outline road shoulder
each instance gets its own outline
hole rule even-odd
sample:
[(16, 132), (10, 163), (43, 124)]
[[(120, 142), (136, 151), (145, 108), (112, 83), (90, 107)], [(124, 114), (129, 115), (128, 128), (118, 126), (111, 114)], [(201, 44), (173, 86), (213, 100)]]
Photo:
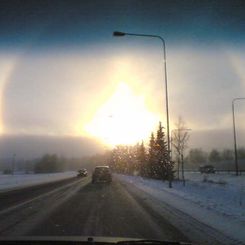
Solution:
[[(158, 213), (160, 217), (165, 219), (167, 218), (171, 224), (179, 229), (186, 236), (193, 242), (199, 244), (243, 244), (244, 239), (244, 234), (242, 234), (240, 224), (237, 228), (238, 230), (233, 231), (234, 228), (230, 226), (230, 233), (225, 233), (213, 226), (213, 221), (220, 222), (224, 222), (219, 225), (221, 226), (229, 226), (229, 220), (219, 216), (215, 217), (216, 214), (208, 210), (203, 209), (197, 205), (189, 202), (189, 201), (174, 195), (168, 192), (163, 190), (160, 192), (153, 189), (148, 189), (139, 185), (135, 184), (135, 182), (131, 182), (119, 175), (115, 175), (115, 178), (119, 179), (119, 180), (132, 195), (138, 198), (145, 207), (149, 207)], [(228, 228), (229, 227), (225, 227), (227, 231)]]

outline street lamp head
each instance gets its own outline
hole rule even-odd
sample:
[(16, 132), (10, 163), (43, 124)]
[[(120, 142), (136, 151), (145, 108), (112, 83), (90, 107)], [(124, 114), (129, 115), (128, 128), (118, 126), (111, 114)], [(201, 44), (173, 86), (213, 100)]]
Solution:
[(117, 36), (118, 37), (127, 35), (123, 32), (115, 31), (113, 32), (113, 36)]

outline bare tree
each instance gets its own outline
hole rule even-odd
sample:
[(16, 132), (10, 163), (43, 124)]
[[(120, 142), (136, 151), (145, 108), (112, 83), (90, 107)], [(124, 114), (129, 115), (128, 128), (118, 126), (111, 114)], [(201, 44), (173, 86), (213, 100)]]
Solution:
[(190, 135), (189, 134), (190, 129), (186, 127), (185, 123), (181, 117), (179, 117), (178, 122), (175, 124), (176, 128), (172, 130), (171, 135), (172, 155), (173, 158), (173, 148), (174, 150), (176, 155), (177, 161), (177, 178), (180, 179), (179, 173), (180, 171), (180, 163), (181, 165), (181, 171), (182, 175), (183, 185), (185, 185), (184, 170), (184, 153), (185, 151), (188, 147), (188, 143)]

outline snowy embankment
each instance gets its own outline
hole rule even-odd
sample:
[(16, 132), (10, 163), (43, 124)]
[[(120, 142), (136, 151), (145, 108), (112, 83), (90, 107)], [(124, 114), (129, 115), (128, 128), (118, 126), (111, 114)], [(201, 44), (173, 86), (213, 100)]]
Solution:
[(186, 186), (184, 187), (180, 181), (173, 181), (173, 188), (168, 188), (168, 183), (158, 180), (147, 179), (137, 176), (115, 175), (121, 180), (132, 184), (139, 189), (147, 193), (159, 201), (166, 203), (175, 208), (187, 214), (205, 224), (218, 230), (224, 234), (237, 240), (245, 242), (245, 175), (241, 176), (237, 176), (226, 174), (216, 174), (202, 175), (199, 173), (186, 173)]
[(44, 174), (19, 174), (17, 173), (13, 175), (10, 175), (0, 174), (0, 192), (12, 189), (20, 188), (28, 186), (56, 181), (68, 178), (75, 177), (77, 172), (73, 171), (69, 171), (67, 172), (54, 173)]
[(228, 216), (241, 221), (245, 223), (245, 175), (240, 176), (236, 176), (233, 174), (226, 174), (222, 173), (212, 174), (202, 174), (195, 172), (190, 172), (186, 174), (187, 184), (185, 188), (180, 182), (176, 186), (177, 192), (175, 193), (186, 199), (198, 204), (203, 207), (209, 210), (213, 210), (225, 216)]

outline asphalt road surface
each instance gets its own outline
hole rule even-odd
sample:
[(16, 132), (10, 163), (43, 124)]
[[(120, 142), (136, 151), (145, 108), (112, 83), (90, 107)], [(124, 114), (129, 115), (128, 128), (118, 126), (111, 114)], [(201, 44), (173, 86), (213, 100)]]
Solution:
[(115, 175), (111, 184), (103, 183), (97, 184), (91, 184), (91, 177), (81, 178), (73, 178), (55, 182), (4, 192), (0, 192), (0, 240), (5, 237), (30, 236), (82, 236), (88, 237), (92, 236), (136, 238), (191, 242), (202, 245), (213, 244), (234, 244), (236, 245), (245, 244), (241, 241), (235, 240), (225, 235), (219, 231), (186, 214), (162, 201), (161, 202), (148, 193), (135, 187), (131, 184), (118, 179)]
[(82, 179), (74, 178), (49, 184), (41, 185), (8, 192), (0, 194), (0, 237), (9, 236), (97, 236), (124, 237), (185, 241), (189, 239), (168, 221), (168, 219), (161, 216), (145, 203), (143, 197), (136, 194), (131, 191), (129, 186), (122, 183), (115, 178), (111, 184), (92, 184), (90, 176)]

